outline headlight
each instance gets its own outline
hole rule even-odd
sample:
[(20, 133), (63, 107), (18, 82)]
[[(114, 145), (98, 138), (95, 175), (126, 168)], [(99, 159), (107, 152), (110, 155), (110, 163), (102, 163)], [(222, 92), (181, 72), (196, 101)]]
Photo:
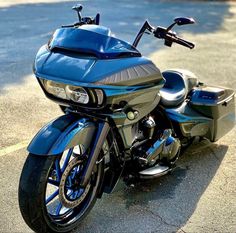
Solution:
[(43, 83), (45, 88), (47, 92), (59, 98), (65, 99), (69, 99), (68, 98), (67, 96), (64, 88), (66, 86), (63, 84), (59, 83), (49, 80), (43, 80)]
[(102, 105), (104, 101), (104, 94), (102, 90), (100, 89), (94, 89), (90, 88), (86, 89), (82, 87), (69, 85), (52, 81), (51, 80), (39, 79), (40, 81), (43, 85), (46, 91), (47, 92), (58, 98), (66, 100), (71, 100), (76, 103), (85, 104), (90, 104), (94, 106), (95, 107), (98, 105)]
[(67, 96), (73, 101), (79, 103), (88, 104), (89, 102), (89, 96), (87, 92), (84, 88), (80, 87), (72, 86), (68, 85), (67, 84), (65, 88)]
[(94, 92), (95, 90), (97, 98), (97, 102), (100, 106), (102, 104), (104, 100), (104, 96), (103, 91), (99, 89), (95, 89)]

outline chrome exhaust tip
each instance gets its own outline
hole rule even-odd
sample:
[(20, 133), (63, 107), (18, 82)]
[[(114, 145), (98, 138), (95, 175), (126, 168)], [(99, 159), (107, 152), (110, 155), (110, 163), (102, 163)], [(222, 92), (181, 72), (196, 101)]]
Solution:
[(171, 171), (172, 171), (172, 168), (171, 167), (157, 164), (157, 165), (154, 166), (139, 172), (139, 175), (141, 179), (151, 179), (159, 177), (165, 175)]

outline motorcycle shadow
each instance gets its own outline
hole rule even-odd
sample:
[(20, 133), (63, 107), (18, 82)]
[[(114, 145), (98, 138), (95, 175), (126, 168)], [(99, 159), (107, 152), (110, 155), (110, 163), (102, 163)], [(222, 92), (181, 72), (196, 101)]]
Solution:
[(121, 181), (118, 186), (118, 190), (111, 195), (104, 195), (102, 199), (98, 201), (94, 209), (90, 214), (83, 225), (75, 232), (166, 232), (176, 232), (184, 226), (195, 210), (199, 200), (211, 182), (221, 164), (228, 149), (228, 146), (215, 144), (211, 144), (204, 142), (190, 146), (179, 159), (176, 169), (170, 174), (156, 179), (143, 181), (138, 183), (133, 187), (126, 187)]

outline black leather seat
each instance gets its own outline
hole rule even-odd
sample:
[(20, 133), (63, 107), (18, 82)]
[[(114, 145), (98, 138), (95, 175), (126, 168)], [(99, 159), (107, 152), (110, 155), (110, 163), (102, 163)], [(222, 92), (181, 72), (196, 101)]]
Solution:
[(189, 92), (194, 86), (198, 85), (198, 81), (194, 74), (188, 71), (182, 70), (167, 70), (169, 71), (164, 71), (162, 74), (166, 81), (165, 85), (164, 86), (160, 91), (161, 97), (161, 102), (163, 106), (168, 107), (175, 107), (181, 104), (184, 100)]

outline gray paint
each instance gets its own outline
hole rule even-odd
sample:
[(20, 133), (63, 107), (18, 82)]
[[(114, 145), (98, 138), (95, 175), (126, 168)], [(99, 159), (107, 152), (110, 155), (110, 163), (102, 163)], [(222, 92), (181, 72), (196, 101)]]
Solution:
[(133, 85), (138, 85), (145, 84), (148, 82), (157, 82), (157, 80), (161, 80), (162, 78), (160, 71), (151, 61), (149, 64), (144, 64), (136, 66), (135, 66), (125, 69), (113, 74), (98, 82), (95, 83), (97, 84), (101, 84), (110, 85), (108, 84), (115, 85), (128, 85), (126, 86)]
[[(160, 101), (160, 95), (159, 91), (163, 86), (165, 81), (159, 69), (150, 61), (150, 63), (132, 67), (121, 71), (110, 76), (102, 80), (100, 84), (113, 85), (118, 85), (135, 86), (147, 84), (147, 87), (127, 94), (128, 93), (111, 96), (107, 98), (107, 104), (115, 105), (113, 104), (119, 105), (120, 102), (125, 101), (127, 102), (127, 106), (125, 108), (110, 115), (113, 119), (118, 128), (119, 131), (124, 142), (125, 148), (130, 148), (135, 138), (132, 132), (132, 125), (137, 122), (153, 110), (157, 106)], [(126, 109), (132, 109), (132, 111), (136, 111), (138, 114), (134, 120), (129, 120), (126, 115), (127, 114)]]
[(216, 87), (208, 87), (204, 86), (199, 88), (196, 90), (200, 92), (205, 90), (206, 89), (210, 92), (215, 90), (213, 89), (216, 89), (223, 90), (223, 94), (218, 97), (215, 99), (209, 100), (207, 103), (206, 101), (202, 102), (200, 97), (192, 98), (190, 101), (191, 107), (202, 114), (212, 119), (212, 124), (210, 128), (210, 132), (205, 136), (214, 142), (218, 140), (231, 130), (234, 126), (236, 121), (235, 112), (235, 104), (234, 91), (230, 89)]

